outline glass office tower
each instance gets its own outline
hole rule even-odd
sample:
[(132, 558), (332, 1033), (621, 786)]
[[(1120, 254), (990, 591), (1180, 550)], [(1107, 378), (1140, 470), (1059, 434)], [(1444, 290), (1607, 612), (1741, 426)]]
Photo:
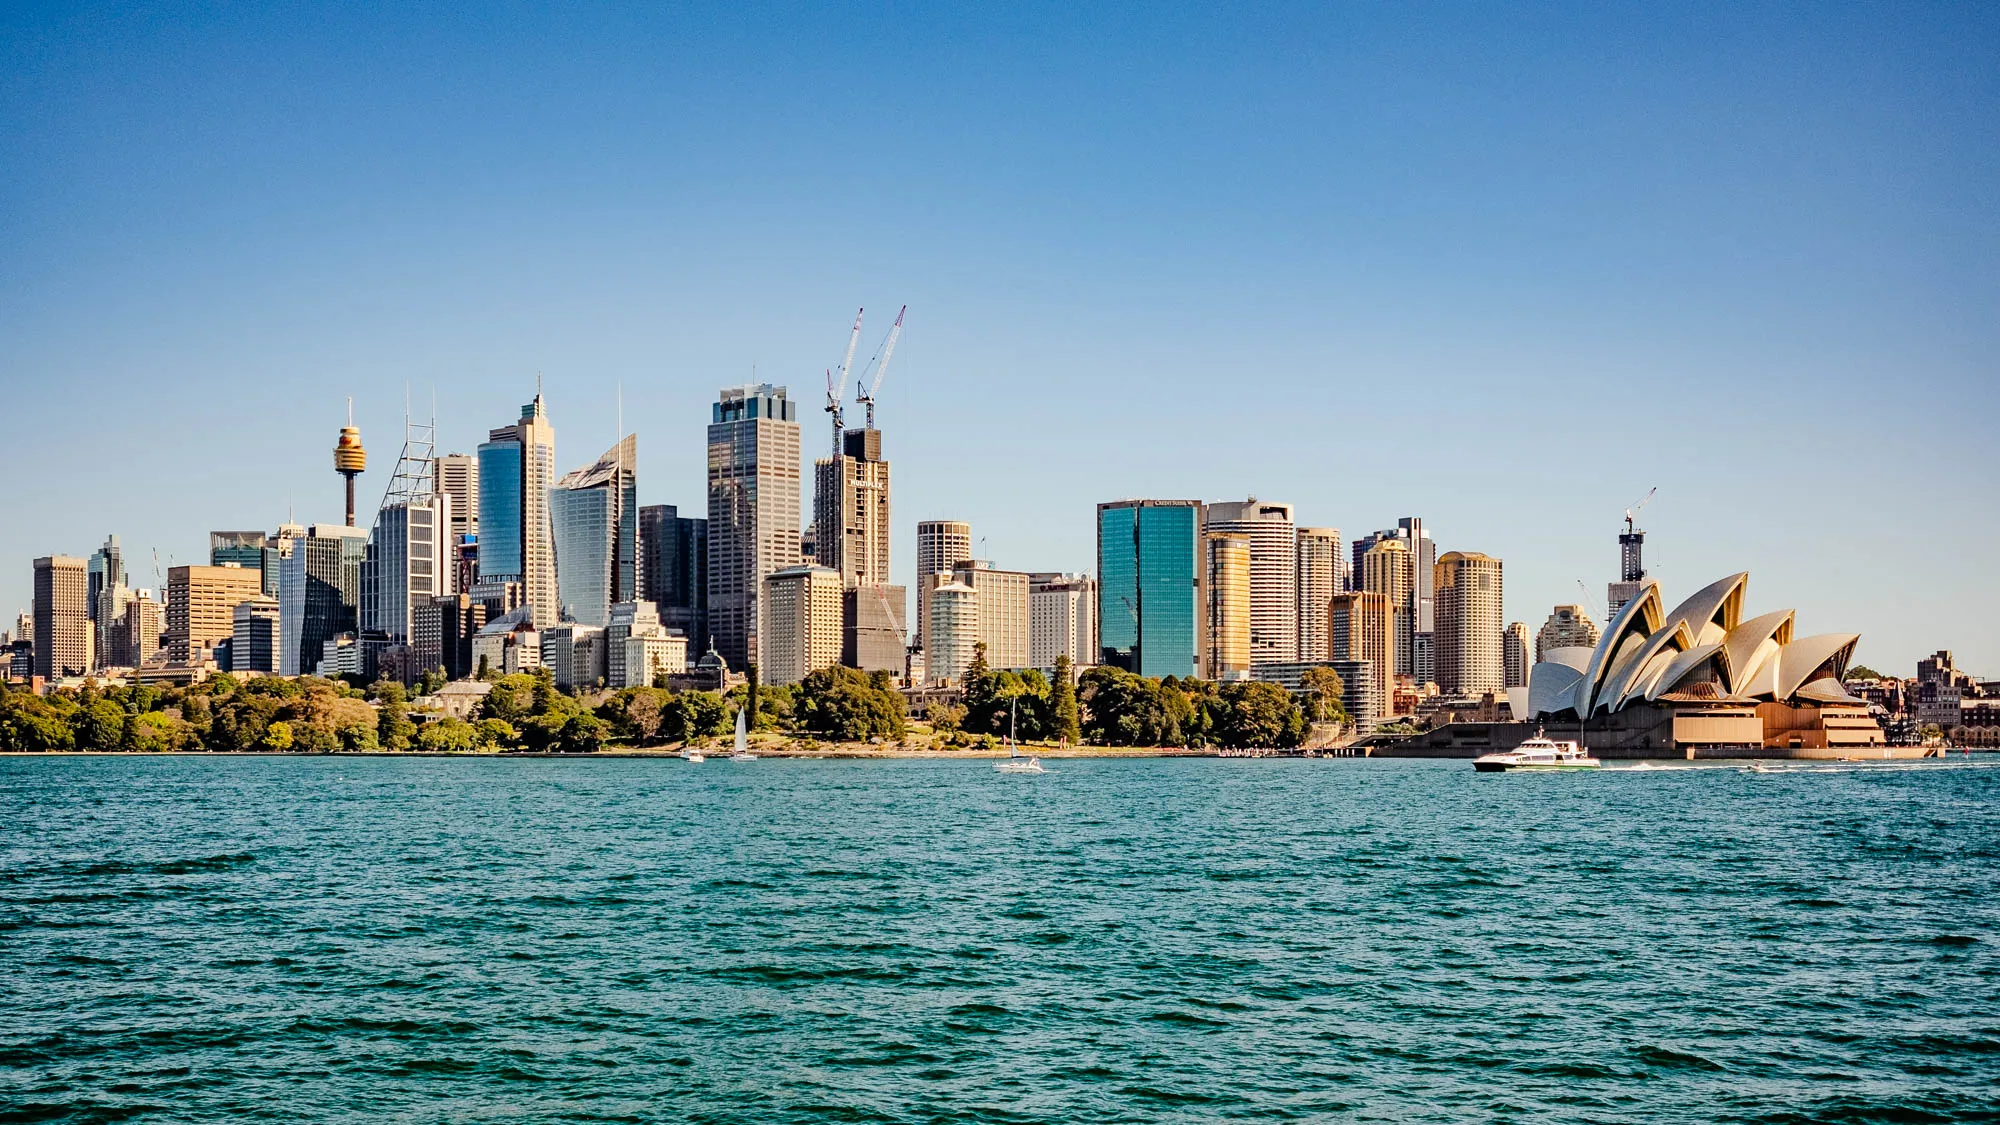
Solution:
[(1099, 636), (1102, 662), (1147, 677), (1194, 676), (1198, 667), (1200, 618), (1198, 568), (1201, 508), (1198, 501), (1126, 500), (1098, 505)]
[(560, 620), (602, 627), (609, 623), (611, 605), (637, 598), (636, 437), (628, 435), (590, 466), (564, 475), (549, 492), (548, 501), (554, 539)]

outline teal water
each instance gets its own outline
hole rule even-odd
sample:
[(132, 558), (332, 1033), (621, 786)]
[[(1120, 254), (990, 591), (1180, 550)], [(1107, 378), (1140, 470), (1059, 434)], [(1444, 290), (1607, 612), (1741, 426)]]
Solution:
[(1267, 1120), (1603, 1122), (2000, 1121), (2000, 769), (1922, 767), (1763, 776), (1722, 769), (1560, 776), (1475, 775), (1463, 762), (1069, 761), (1047, 777), (1004, 777), (983, 763), (428, 759), (61, 758), (0, 761), (0, 1121), (331, 1121), (1063, 1122)]

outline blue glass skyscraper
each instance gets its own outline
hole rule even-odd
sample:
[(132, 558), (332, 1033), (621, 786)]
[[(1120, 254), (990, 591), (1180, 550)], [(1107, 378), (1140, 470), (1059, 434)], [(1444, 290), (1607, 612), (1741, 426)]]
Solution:
[(1198, 501), (1128, 500), (1098, 505), (1099, 632), (1102, 663), (1149, 677), (1195, 676), (1200, 655), (1199, 572), (1200, 506)]

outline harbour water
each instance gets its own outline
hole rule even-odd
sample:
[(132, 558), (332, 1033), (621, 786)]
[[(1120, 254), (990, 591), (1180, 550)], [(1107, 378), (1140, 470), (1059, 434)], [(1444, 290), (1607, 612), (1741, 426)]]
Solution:
[(1477, 775), (1462, 761), (1061, 760), (1047, 776), (1005, 776), (982, 762), (717, 761), (59, 757), (0, 761), (0, 1121), (333, 1121), (1068, 1122), (1236, 1120), (1826, 1122), (2000, 1120), (2000, 769), (1937, 763), (1765, 774), (1710, 768), (1570, 775)]

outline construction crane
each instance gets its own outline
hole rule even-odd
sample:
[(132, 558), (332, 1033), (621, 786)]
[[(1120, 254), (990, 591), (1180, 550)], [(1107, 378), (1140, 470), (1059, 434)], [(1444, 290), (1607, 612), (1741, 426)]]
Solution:
[(903, 305), (877, 357), (869, 362), (875, 373), (872, 384), (863, 391), (857, 379), (857, 401), (866, 407), (866, 429), (875, 430), (874, 408), (877, 395), (902, 330), (907, 307)]
[(844, 388), (858, 343), (865, 308), (858, 308), (848, 344), (837, 377), (830, 369), (827, 373), (827, 398), (825, 410), (830, 416), (832, 431), (832, 456), (840, 456), (842, 449), (842, 434), (844, 430), (844, 413), (840, 388)]
[(1624, 516), (1628, 534), (1635, 530), (1635, 520), (1637, 513), (1646, 506), (1658, 491), (1657, 487), (1653, 487), (1641, 498), (1625, 510)]

